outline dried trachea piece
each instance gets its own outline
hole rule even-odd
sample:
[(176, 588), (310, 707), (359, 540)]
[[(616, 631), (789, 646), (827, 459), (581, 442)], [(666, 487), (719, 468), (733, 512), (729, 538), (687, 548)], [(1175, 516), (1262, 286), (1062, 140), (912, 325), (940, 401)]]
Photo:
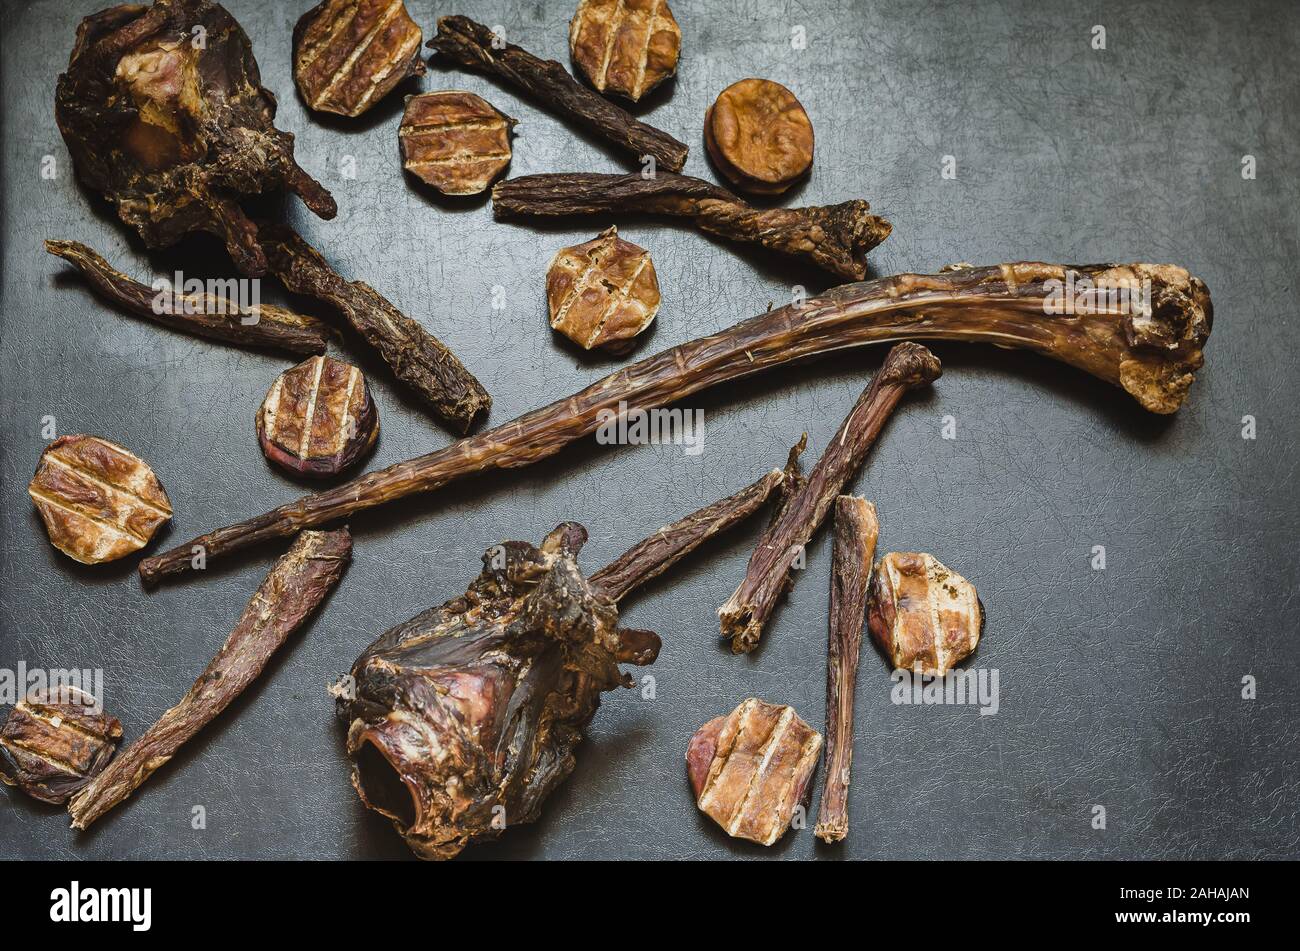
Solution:
[(812, 125), (802, 105), (790, 90), (778, 83), (764, 79), (744, 79), (730, 86), (722, 92), (706, 114), (704, 138), (708, 153), (719, 169), (737, 187), (759, 194), (776, 194), (784, 191), (807, 173), (813, 163), (814, 137)]
[(329, 532), (304, 531), (259, 586), (227, 640), (184, 697), (72, 799), (68, 807), (74, 829), (84, 829), (129, 796), (176, 753), (179, 748), (216, 717), (256, 679), (285, 640), (311, 616), (338, 582), (351, 558), (351, 538), (346, 528)]
[(554, 257), (548, 269), (546, 284), (550, 326), (587, 350), (598, 347), (617, 352), (626, 350), (634, 339), (653, 321), (660, 305), (660, 294), (656, 272), (648, 251), (617, 236), (617, 228), (612, 226), (592, 241), (561, 249)]
[(116, 718), (102, 712), (94, 698), (77, 688), (67, 687), (54, 691), (44, 690), (31, 693), (13, 707), (0, 733), (0, 782), (15, 786), (39, 801), (60, 805), (107, 766), (122, 735), (122, 726)]
[(387, 817), (415, 853), (425, 859), (449, 859), (474, 842), (497, 837), (506, 827), (534, 821), (549, 793), (573, 770), (575, 750), (605, 691), (634, 683), (618, 664), (653, 664), (661, 644), (653, 632), (618, 627), (618, 602), (714, 535), (740, 522), (762, 505), (785, 476), (776, 470), (741, 491), (664, 527), (586, 579), (575, 562), (588, 534), (579, 523), (558, 525), (538, 547), (519, 541), (503, 542), (484, 553), (482, 572), (463, 594), (381, 635), (353, 665), (350, 681), (335, 688), (340, 716), (348, 723), (348, 752), (354, 763), (352, 782), (365, 805)]
[(864, 499), (852, 496), (838, 496), (834, 508), (834, 542), (831, 581), (827, 677), (827, 745), (825, 778), (815, 835), (827, 843), (844, 840), (848, 831), (847, 806), (853, 750), (854, 696), (871, 572), (879, 530), (875, 506)]
[(666, 0), (581, 0), (569, 26), (570, 50), (574, 62), (598, 91), (617, 94), (636, 101), (676, 71), (680, 53), (681, 33)]
[(404, 168), (443, 194), (457, 196), (480, 194), (508, 166), (512, 158), (511, 135), (517, 120), (506, 115), (476, 94), (457, 89), (415, 95), (408, 98), (399, 130), (399, 142)]
[(774, 844), (790, 826), (797, 807), (805, 805), (822, 745), (822, 736), (800, 719), (792, 707), (748, 698), (727, 716), (713, 719), (693, 735), (687, 749), (688, 774), (699, 808), (733, 837), (746, 839), (767, 846)]
[(80, 242), (45, 240), (45, 247), (48, 252), (70, 262), (82, 273), (95, 291), (108, 300), (169, 328), (202, 337), (248, 346), (275, 348), (303, 356), (325, 353), (329, 336), (325, 325), (317, 319), (269, 304), (243, 305), (235, 299), (205, 293), (185, 295), (180, 288), (156, 290), (132, 279), (114, 268), (98, 253)]
[(851, 410), (798, 494), (787, 503), (779, 520), (764, 533), (750, 559), (744, 579), (728, 601), (718, 609), (722, 636), (730, 639), (733, 653), (747, 653), (757, 647), (767, 620), (789, 584), (792, 566), (823, 520), (841, 489), (855, 474), (894, 408), (908, 390), (937, 380), (942, 370), (938, 359), (926, 348), (913, 342), (893, 346), (879, 372)]
[(299, 91), (311, 109), (352, 117), (361, 115), (390, 92), (401, 80), (426, 73), (421, 55), (422, 31), (409, 15), (402, 0), (325, 0), (301, 16), (293, 32), (293, 73)]
[[(930, 275), (909, 274), (837, 287), (813, 299), (776, 308), (707, 337), (692, 340), (624, 367), (574, 394), (481, 434), (207, 534), (141, 564), (140, 573), (146, 584), (191, 570), (191, 545), (203, 545), (209, 559), (418, 493), (433, 491), (454, 480), (496, 468), (518, 468), (548, 457), (602, 426), (602, 412), (646, 410), (671, 404), (711, 386), (821, 354), (900, 339), (953, 340), (1027, 349), (1076, 367), (1123, 388), (1151, 412), (1172, 413), (1184, 402), (1212, 327), (1212, 301), (1204, 283), (1175, 265), (1132, 264), (1072, 267), (1023, 262)], [(1062, 316), (1045, 313), (1069, 272), (1095, 281), (1113, 277), (1150, 280), (1153, 306), (1150, 312), (1121, 313), (1111, 310)]]
[(561, 216), (618, 213), (655, 213), (687, 218), (700, 230), (734, 242), (758, 244), (773, 251), (802, 258), (838, 276), (861, 280), (866, 274), (866, 254), (889, 236), (892, 226), (884, 219), (869, 213), (870, 204), (860, 198), (835, 205), (800, 208), (756, 208), (725, 189), (703, 180), (661, 171), (651, 178), (638, 174), (562, 173), (525, 176), (498, 183), (493, 190), (493, 211), (498, 219), (537, 216)]
[(630, 114), (579, 83), (557, 61), (541, 59), (496, 35), (491, 29), (464, 16), (448, 16), (439, 19), (437, 34), (426, 44), (450, 61), (494, 75), (523, 90), (553, 112), (569, 119), (626, 152), (639, 164), (645, 156), (652, 156), (660, 170), (680, 171), (689, 152), (686, 145), (664, 132), (638, 120)]
[(93, 14), (80, 22), (67, 71), (58, 77), (54, 114), (81, 181), (113, 203), (122, 222), (134, 228), (149, 247), (167, 247), (194, 230), (219, 236), (239, 271), (250, 276), (265, 273), (266, 260), (258, 244), (256, 228), (238, 204), (243, 197), (283, 188), (295, 192), (321, 218), (333, 218), (337, 207), (329, 193), (294, 161), (292, 136), (275, 128), (276, 98), (260, 84), (260, 75), (248, 37), (224, 7), (206, 0), (157, 0), (151, 6), (121, 5)]
[(444, 421), (461, 434), (468, 431), (477, 419), (490, 409), (491, 398), (479, 382), (444, 344), (364, 282), (346, 280), (329, 265), (318, 251), (287, 225), (262, 224), (259, 235), (271, 269), (290, 291), (324, 300), (338, 310), (350, 324), (376, 350), (401, 381), (416, 391)]
[(895, 669), (908, 670), (927, 676), (944, 676), (974, 651), (981, 637), (984, 621), (982, 605), (972, 584), (940, 563), (931, 554), (891, 552), (883, 556), (876, 568), (868, 611), (868, 624), (872, 637)]
[(98, 437), (79, 434), (56, 438), (43, 452), (28, 491), (44, 522), (52, 545), (70, 557), (83, 564), (96, 564), (114, 560), (141, 549), (173, 514), (167, 493), (149, 465), (124, 447)]
[(273, 384), (257, 414), (256, 431), (263, 451), (269, 460), (297, 475), (316, 477), (332, 476), (354, 464), (374, 445), (379, 433), (378, 413), (363, 375), (359, 369), (342, 361), (318, 355), (280, 375)]

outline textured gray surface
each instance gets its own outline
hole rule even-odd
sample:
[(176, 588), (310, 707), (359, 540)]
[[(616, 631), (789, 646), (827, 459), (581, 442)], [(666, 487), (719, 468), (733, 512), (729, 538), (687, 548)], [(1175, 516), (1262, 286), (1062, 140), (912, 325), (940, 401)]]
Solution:
[[(538, 823), (470, 854), (480, 857), (596, 858), (857, 857), (1297, 857), (1300, 736), (1297, 702), (1296, 312), (1300, 8), (1281, 3), (849, 3), (674, 0), (684, 39), (681, 75), (646, 108), (649, 119), (692, 145), (686, 172), (713, 178), (698, 134), (704, 109), (725, 85), (751, 74), (777, 79), (796, 91), (816, 124), (816, 168), (790, 200), (809, 205), (865, 196), (896, 230), (873, 256), (875, 274), (933, 270), (949, 262), (1146, 260), (1179, 262), (1209, 283), (1217, 312), (1205, 368), (1176, 418), (1150, 417), (1120, 391), (1032, 356), (951, 345), (937, 349), (947, 371), (931, 394), (910, 400), (891, 423), (853, 488), (879, 505), (883, 550), (928, 550), (977, 584), (990, 619), (975, 665), (1000, 670), (1001, 711), (891, 705), (886, 664), (868, 646), (860, 678), (850, 840), (831, 850), (801, 831), (768, 852), (729, 841), (692, 807), (681, 757), (692, 730), (751, 694), (789, 704), (822, 726), (829, 548), (823, 533), (759, 653), (736, 659), (717, 646), (715, 610), (741, 577), (758, 523), (719, 541), (629, 604), (625, 619), (664, 636), (652, 701), (631, 690), (608, 696), (574, 772)], [(3, 424), (0, 667), (103, 667), (108, 705), (133, 738), (182, 694), (224, 638), (277, 552), (270, 550), (145, 594), (129, 561), (84, 570), (50, 548), (25, 492), (51, 414), (61, 432), (99, 433), (131, 447), (154, 465), (177, 509), (165, 546), (295, 497), (301, 489), (266, 465), (253, 438), (253, 412), (286, 361), (171, 334), (106, 307), (39, 246), (46, 236), (86, 241), (133, 275), (227, 269), (215, 242), (150, 255), (75, 181), (53, 118), (52, 95), (78, 20), (101, 2), (3, 3)], [(804, 428), (815, 459), (884, 354), (873, 349), (765, 376), (691, 401), (706, 412), (706, 448), (575, 446), (541, 466), (479, 480), (354, 519), (355, 562), (334, 598), (240, 702), (88, 835), (68, 832), (65, 817), (8, 791), (0, 795), (0, 854), (21, 857), (403, 857), (404, 845), (353, 796), (327, 687), (378, 632), (464, 589), (484, 548), (503, 538), (538, 539), (561, 519), (579, 518), (593, 535), (582, 561), (594, 568), (663, 522), (734, 490), (777, 462)], [(486, 202), (438, 202), (403, 178), (395, 141), (400, 93), (355, 123), (307, 118), (291, 84), (289, 30), (307, 3), (230, 2), (282, 107), (276, 124), (297, 135), (299, 161), (337, 196), (338, 219), (322, 223), (291, 201), (288, 214), (345, 274), (366, 280), (449, 343), (492, 392), (496, 423), (573, 391), (617, 365), (580, 357), (545, 327), (542, 273), (554, 250), (596, 234), (598, 222), (536, 229), (493, 222)], [(656, 221), (623, 220), (619, 232), (653, 252), (664, 304), (643, 354), (723, 327), (828, 279)], [(625, 169), (622, 161), (484, 77), (436, 69), (406, 88), (469, 88), (521, 120), (511, 173)], [(569, 2), (435, 5), (407, 3), (428, 36), (437, 13), (470, 13), (536, 52), (565, 60)], [(445, 445), (450, 437), (396, 390), (382, 364), (349, 345), (372, 381), (384, 428), (372, 467)], [(1243, 676), (1258, 677), (1258, 700), (1241, 699)], [(957, 158), (957, 180), (940, 178), (942, 156)], [(1242, 155), (1256, 156), (1258, 178), (1242, 180)], [(1093, 24), (1106, 26), (1106, 50), (1091, 49)], [(1106, 570), (1091, 569), (1093, 545), (1106, 546)], [(207, 829), (191, 829), (193, 805), (206, 807)], [(1258, 439), (1240, 436), (1246, 414), (1257, 418)], [(1093, 805), (1106, 807), (1106, 830), (1092, 828)], [(944, 415), (956, 418), (956, 440), (941, 438)], [(39, 175), (45, 155), (58, 163), (54, 181)], [(791, 48), (793, 28), (804, 27), (807, 49)]]

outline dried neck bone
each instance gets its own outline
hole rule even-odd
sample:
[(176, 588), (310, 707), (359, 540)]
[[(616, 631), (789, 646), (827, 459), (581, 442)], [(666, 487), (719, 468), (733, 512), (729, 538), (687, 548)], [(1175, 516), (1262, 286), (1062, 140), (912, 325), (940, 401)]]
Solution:
[[(1212, 306), (1207, 286), (1179, 266), (1146, 264), (1074, 266), (1014, 263), (929, 275), (907, 274), (834, 288), (818, 297), (763, 313), (712, 335), (684, 343), (616, 371), (579, 392), (488, 431), (213, 532), (140, 563), (140, 573), (146, 584), (191, 570), (192, 545), (203, 546), (208, 559), (308, 527), (325, 524), (402, 497), (432, 491), (465, 476), (497, 468), (516, 468), (544, 459), (601, 426), (601, 412), (658, 408), (715, 385), (799, 360), (860, 346), (904, 340), (952, 340), (1028, 349), (1079, 368), (1128, 391), (1150, 412), (1173, 413), (1186, 397), (1212, 326)], [(1045, 311), (1070, 271), (1083, 276), (1124, 275), (1151, 280), (1151, 315), (1105, 309), (1097, 313), (1050, 315)]]
[(259, 276), (267, 267), (252, 224), (238, 204), (242, 197), (282, 188), (295, 192), (319, 216), (332, 219), (337, 209), (330, 194), (294, 162), (292, 136), (273, 127), (276, 98), (263, 86), (247, 35), (223, 6), (203, 0), (158, 0), (150, 7), (123, 5), (94, 14), (81, 21), (67, 71), (59, 76), (56, 93), (56, 118), (81, 180), (114, 204), (122, 221), (136, 229), (148, 247), (167, 247), (192, 231), (207, 231), (221, 238), (240, 272)]
[(351, 671), (353, 689), (338, 688), (340, 715), (349, 723), (348, 752), (354, 763), (352, 783), (365, 804), (389, 818), (414, 852), (425, 859), (450, 859), (471, 842), (497, 837), (506, 826), (534, 821), (546, 797), (573, 770), (575, 749), (604, 692), (633, 682), (617, 665), (653, 663), (661, 644), (655, 633), (619, 628), (617, 602), (715, 535), (751, 515), (779, 489), (787, 474), (775, 469), (741, 491), (662, 528), (586, 579), (575, 562), (587, 532), (577, 523), (560, 524), (539, 547), (510, 541), (487, 550), (483, 571), (465, 593), (383, 634), (358, 660)]

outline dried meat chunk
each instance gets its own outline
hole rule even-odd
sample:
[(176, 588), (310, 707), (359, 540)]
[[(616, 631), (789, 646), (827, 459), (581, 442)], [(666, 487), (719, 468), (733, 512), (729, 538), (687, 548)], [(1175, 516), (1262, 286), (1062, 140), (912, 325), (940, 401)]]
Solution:
[(58, 437), (43, 452), (28, 491), (45, 524), (51, 544), (75, 560), (89, 565), (118, 559), (145, 546), (160, 526), (170, 519), (173, 511), (167, 494), (149, 465), (125, 448), (102, 438), (81, 434)]
[(727, 716), (712, 719), (692, 737), (686, 755), (689, 778), (700, 810), (711, 817), (728, 835), (771, 846), (785, 833), (794, 818), (796, 808), (805, 803), (824, 739), (799, 717), (791, 707), (748, 698)]
[(512, 157), (511, 136), (516, 120), (506, 115), (475, 94), (458, 89), (419, 94), (408, 99), (399, 131), (399, 141), (404, 168), (444, 194), (457, 196), (479, 194), (509, 165)]
[(635, 102), (676, 71), (680, 53), (681, 31), (666, 0), (582, 0), (570, 22), (570, 48), (573, 61), (598, 91), (615, 93)]
[(617, 227), (612, 227), (587, 243), (561, 249), (552, 260), (547, 272), (547, 298), (551, 326), (585, 349), (600, 347), (615, 351), (627, 350), (633, 339), (653, 321), (660, 304), (660, 295), (655, 269), (647, 250), (617, 237)]
[(0, 782), (15, 786), (39, 801), (60, 805), (102, 771), (114, 754), (122, 733), (121, 724), (116, 718), (102, 712), (93, 697), (73, 686), (58, 689), (34, 691), (13, 707), (0, 733)]
[(78, 179), (113, 203), (120, 219), (137, 231), (148, 247), (167, 247), (196, 230), (219, 236), (239, 271), (249, 275), (264, 274), (267, 265), (253, 224), (238, 203), (245, 197), (279, 189), (292, 190), (320, 218), (334, 218), (337, 208), (329, 192), (295, 163), (292, 135), (275, 128), (276, 98), (260, 84), (260, 73), (247, 35), (224, 7), (206, 0), (158, 0), (150, 6), (122, 4), (81, 20), (67, 71), (58, 77), (55, 100), (57, 124), (73, 159)]
[(423, 33), (409, 15), (402, 0), (325, 0), (299, 18), (293, 33), (294, 79), (301, 96), (313, 110), (353, 117), (359, 116), (388, 94), (401, 80), (426, 73), (420, 54)]
[(722, 92), (706, 114), (704, 134), (706, 149), (718, 169), (736, 186), (753, 193), (772, 194), (783, 192), (807, 173), (813, 162), (814, 136), (812, 124), (802, 105), (788, 88), (771, 80), (751, 78), (734, 83)]
[(297, 475), (320, 477), (332, 476), (354, 464), (375, 444), (379, 431), (378, 413), (364, 376), (358, 368), (334, 358), (315, 356), (284, 372), (274, 382), (257, 414), (256, 429), (260, 445), (269, 460)]
[(871, 636), (896, 669), (916, 671), (925, 676), (943, 676), (974, 651), (980, 639), (984, 621), (983, 608), (973, 585), (928, 554), (891, 552), (882, 557), (876, 567), (867, 616)]

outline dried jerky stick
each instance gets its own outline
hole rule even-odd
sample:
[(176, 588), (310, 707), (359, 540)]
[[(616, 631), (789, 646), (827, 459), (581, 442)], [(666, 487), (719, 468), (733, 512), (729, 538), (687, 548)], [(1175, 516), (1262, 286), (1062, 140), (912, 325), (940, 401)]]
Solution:
[(47, 240), (44, 247), (47, 251), (68, 261), (81, 271), (93, 289), (104, 298), (150, 320), (175, 330), (203, 337), (246, 346), (273, 348), (304, 356), (323, 354), (328, 346), (326, 326), (317, 319), (269, 304), (259, 304), (244, 308), (235, 299), (209, 294), (186, 295), (169, 288), (158, 290), (133, 280), (113, 267), (98, 253), (80, 242)]
[(848, 832), (847, 803), (853, 752), (853, 724), (855, 683), (861, 648), (869, 582), (879, 530), (875, 506), (863, 498), (839, 495), (834, 506), (834, 541), (831, 583), (827, 677), (827, 738), (825, 779), (815, 835), (827, 843), (842, 841)]
[(462, 434), (468, 431), (479, 416), (490, 410), (491, 400), (486, 390), (447, 347), (364, 282), (345, 280), (294, 230), (284, 225), (262, 224), (258, 235), (270, 269), (290, 291), (323, 300), (335, 307), (380, 355), (401, 381), (418, 393), (442, 419)]
[(75, 797), (69, 805), (73, 828), (85, 829), (138, 788), (184, 744), (208, 724), (256, 679), (285, 640), (313, 613), (341, 578), (351, 555), (351, 538), (346, 528), (328, 532), (303, 532), (258, 588), (226, 642), (182, 700), (165, 714)]
[(765, 532), (750, 560), (745, 578), (730, 599), (718, 610), (723, 636), (731, 639), (732, 653), (747, 653), (757, 646), (765, 624), (789, 581), (791, 567), (822, 521), (838, 493), (857, 470), (895, 407), (909, 389), (934, 381), (941, 373), (940, 363), (928, 349), (915, 343), (902, 343), (892, 348), (878, 373), (841, 426), (798, 494), (788, 503), (780, 519)]
[(661, 172), (650, 178), (635, 174), (564, 173), (523, 176), (499, 183), (493, 190), (493, 214), (500, 219), (533, 216), (589, 215), (616, 212), (654, 213), (690, 218), (699, 230), (737, 243), (754, 243), (774, 251), (803, 258), (838, 276), (860, 280), (866, 275), (866, 253), (886, 239), (892, 228), (888, 221), (869, 213), (869, 202), (857, 199), (830, 206), (757, 209), (727, 190), (697, 178)]
[(675, 172), (683, 167), (689, 147), (668, 134), (637, 120), (630, 114), (579, 83), (557, 61), (540, 59), (518, 46), (501, 42), (489, 28), (464, 16), (447, 16), (439, 19), (437, 34), (426, 44), (453, 62), (498, 76), (523, 90), (553, 112), (570, 119), (641, 161), (644, 155), (653, 156), (660, 168)]
[(772, 495), (785, 483), (787, 476), (782, 470), (774, 469), (755, 482), (731, 496), (703, 508), (659, 530), (589, 577), (591, 586), (616, 604), (633, 589), (659, 575), (716, 533), (724, 531), (743, 520), (765, 504)]
[[(457, 479), (496, 468), (518, 468), (552, 456), (568, 444), (599, 429), (605, 413), (662, 407), (709, 387), (801, 359), (860, 346), (900, 340), (954, 340), (1028, 349), (1076, 367), (1123, 388), (1151, 412), (1172, 413), (1181, 405), (1203, 360), (1202, 349), (1210, 333), (1212, 308), (1208, 290), (1201, 281), (1175, 265), (1099, 265), (1076, 267), (1019, 262), (932, 275), (908, 274), (835, 288), (816, 298), (772, 310), (710, 336), (690, 341), (618, 370), (577, 393), (483, 433), (209, 533), (139, 564), (146, 584), (191, 570), (194, 547), (202, 547), (208, 559), (334, 521), (400, 498), (437, 489)], [(1044, 310), (1071, 272), (1098, 281), (1110, 275), (1150, 279), (1154, 306), (1148, 314), (1115, 310), (1052, 316)]]

